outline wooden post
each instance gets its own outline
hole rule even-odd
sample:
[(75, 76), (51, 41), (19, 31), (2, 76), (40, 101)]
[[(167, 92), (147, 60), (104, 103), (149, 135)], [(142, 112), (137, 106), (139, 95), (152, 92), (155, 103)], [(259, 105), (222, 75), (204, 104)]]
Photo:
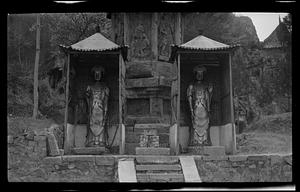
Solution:
[(122, 78), (123, 62), (121, 52), (119, 55), (119, 121), (120, 135), (119, 152), (120, 154), (124, 154), (125, 150), (125, 131), (122, 119), (122, 85), (123, 87)]
[(33, 118), (36, 119), (38, 115), (38, 73), (40, 53), (40, 16), (41, 15), (37, 14), (37, 22), (36, 45), (36, 53), (35, 58), (34, 75), (34, 100), (33, 105), (34, 103), (33, 110)]
[(176, 155), (179, 153), (178, 134), (178, 129), (180, 129), (180, 79), (181, 81), (180, 75), (181, 77), (180, 70), (180, 54), (178, 54), (177, 61), (177, 72), (178, 76), (177, 85), (177, 90), (178, 94), (177, 99), (177, 126), (175, 130), (175, 143), (176, 151), (175, 149)]
[(65, 98), (66, 103), (65, 106), (65, 110), (64, 127), (64, 149), (66, 154), (68, 153), (70, 149), (69, 144), (67, 125), (68, 121), (68, 112), (69, 96), (69, 78), (70, 62), (70, 55), (68, 52), (67, 59), (67, 70), (66, 79)]
[(152, 44), (151, 42), (152, 47), (153, 59), (156, 60), (158, 59), (158, 22), (157, 24), (158, 20), (158, 15), (156, 12), (152, 14), (151, 29), (151, 35), (152, 41), (151, 39)]
[(232, 74), (231, 57), (231, 53), (230, 51), (228, 55), (229, 57), (229, 74), (230, 80), (229, 78), (230, 84), (230, 102), (231, 114), (232, 130), (232, 154), (235, 154), (236, 152), (236, 132), (234, 122), (234, 109), (233, 105), (234, 107), (233, 100), (233, 91), (232, 78)]

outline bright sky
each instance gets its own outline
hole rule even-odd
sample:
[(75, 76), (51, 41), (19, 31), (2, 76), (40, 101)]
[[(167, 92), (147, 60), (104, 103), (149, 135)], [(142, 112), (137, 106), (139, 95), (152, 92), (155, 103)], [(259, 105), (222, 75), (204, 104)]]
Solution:
[(279, 23), (279, 15), (281, 19), (289, 13), (264, 13), (254, 12), (250, 13), (242, 12), (235, 12), (236, 16), (237, 16), (241, 15), (250, 17), (256, 29), (257, 34), (260, 41), (264, 41), (273, 31), (277, 26)]

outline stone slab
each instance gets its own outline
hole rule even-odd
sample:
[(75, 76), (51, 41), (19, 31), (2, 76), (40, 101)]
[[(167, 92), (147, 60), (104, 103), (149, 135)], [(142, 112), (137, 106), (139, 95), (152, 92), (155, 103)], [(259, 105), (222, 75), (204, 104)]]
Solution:
[(139, 88), (152, 87), (156, 87), (160, 84), (157, 83), (159, 83), (159, 79), (156, 77), (151, 77), (147, 78), (142, 78), (132, 79), (128, 79), (125, 81), (125, 85), (127, 89), (132, 88)]
[(220, 144), (221, 146), (225, 146), (225, 153), (228, 154), (232, 154), (234, 150), (233, 145), (234, 140), (232, 136), (233, 128), (234, 128), (232, 123), (228, 123), (228, 124), (221, 126), (220, 127)]
[(171, 150), (171, 154), (173, 155), (177, 155), (179, 152), (178, 136), (178, 129), (177, 124), (174, 124), (174, 125), (170, 127), (169, 137), (169, 141)]
[(86, 162), (95, 162), (95, 156), (93, 155), (64, 155), (66, 156), (62, 156), (62, 160), (64, 161), (71, 162), (77, 161)]
[(220, 146), (220, 127), (218, 126), (212, 126), (209, 128), (210, 134), (210, 138), (213, 146)]
[(64, 146), (65, 154), (70, 154), (71, 150), (72, 147), (73, 149), (75, 142), (75, 132), (74, 132), (75, 130), (74, 125), (67, 123), (66, 131), (65, 135), (67, 136), (64, 139)]
[(60, 154), (59, 148), (56, 140), (54, 134), (51, 134), (51, 133), (47, 135), (48, 147), (48, 155), (51, 156), (59, 156)]
[[(143, 134), (145, 129), (134, 129), (133, 126), (126, 126), (126, 133), (130, 133)], [(156, 128), (154, 128), (152, 129), (157, 130), (157, 134), (165, 134), (169, 133), (169, 128), (167, 127), (163, 128), (154, 129)]]
[(125, 119), (125, 123), (128, 124), (133, 125), (134, 122), (138, 124), (151, 123), (160, 123), (161, 117), (159, 116), (149, 116), (151, 115), (143, 116), (131, 115), (127, 115), (127, 117)]
[(72, 149), (72, 153), (78, 155), (97, 155), (102, 154), (106, 151), (105, 147), (80, 147), (78, 148), (74, 148)]
[(180, 161), (184, 177), (185, 182), (201, 182), (200, 176), (199, 176), (198, 172), (197, 167), (196, 165), (193, 157), (180, 157)]
[(136, 173), (134, 162), (133, 160), (129, 160), (125, 161), (119, 160), (118, 165), (118, 174), (119, 182), (137, 182)]
[(84, 125), (78, 124), (80, 125), (76, 125), (75, 130), (75, 147), (84, 147), (85, 145), (86, 138), (87, 132), (87, 130), (86, 125)]
[(138, 173), (137, 176), (137, 180), (140, 182), (155, 182), (159, 181), (172, 182), (184, 182), (184, 178), (183, 174), (167, 173), (158, 173), (144, 174)]
[(188, 151), (188, 147), (190, 134), (190, 128), (187, 126), (180, 126), (179, 130), (178, 131), (178, 141), (180, 146), (181, 152), (186, 152)]
[(167, 164), (154, 164), (156, 165), (151, 164), (149, 165), (136, 165), (136, 171), (147, 171), (145, 170), (150, 171), (154, 170), (165, 171), (179, 171), (181, 170), (181, 166), (178, 164), (171, 165)]
[(170, 126), (169, 124), (155, 123), (150, 124), (150, 123), (148, 124), (135, 124), (134, 128), (137, 129), (158, 129), (169, 128)]
[(179, 161), (178, 157), (162, 156), (139, 156), (141, 157), (136, 157), (136, 162), (139, 164), (172, 164), (179, 163)]
[(137, 62), (133, 61), (128, 61), (130, 62), (126, 62), (126, 76), (128, 79), (135, 78), (140, 78), (153, 77), (152, 70), (152, 61), (141, 61)]
[(137, 147), (136, 150), (136, 155), (170, 155), (170, 148), (162, 148), (158, 147), (160, 148), (152, 147)]

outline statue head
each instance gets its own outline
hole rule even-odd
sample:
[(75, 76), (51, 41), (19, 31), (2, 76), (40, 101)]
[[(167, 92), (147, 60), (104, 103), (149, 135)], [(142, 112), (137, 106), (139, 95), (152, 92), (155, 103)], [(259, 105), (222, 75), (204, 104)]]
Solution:
[(97, 66), (97, 65), (93, 67), (92, 70), (92, 74), (94, 75), (94, 79), (97, 81), (100, 81), (101, 79), (104, 75), (105, 71), (103, 67), (101, 66)]
[(204, 66), (200, 65), (196, 66), (193, 70), (193, 71), (197, 80), (203, 80), (204, 76), (204, 72), (206, 72), (206, 68)]

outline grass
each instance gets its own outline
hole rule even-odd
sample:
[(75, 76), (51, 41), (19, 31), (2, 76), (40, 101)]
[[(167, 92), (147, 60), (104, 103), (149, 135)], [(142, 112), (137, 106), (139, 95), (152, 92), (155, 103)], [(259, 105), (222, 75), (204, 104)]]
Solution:
[(237, 135), (237, 148), (238, 154), (250, 154), (273, 153), (292, 153), (292, 124), (291, 113), (281, 113), (283, 114), (278, 114), (266, 116), (261, 117), (258, 121), (254, 123), (246, 129), (244, 133)]

